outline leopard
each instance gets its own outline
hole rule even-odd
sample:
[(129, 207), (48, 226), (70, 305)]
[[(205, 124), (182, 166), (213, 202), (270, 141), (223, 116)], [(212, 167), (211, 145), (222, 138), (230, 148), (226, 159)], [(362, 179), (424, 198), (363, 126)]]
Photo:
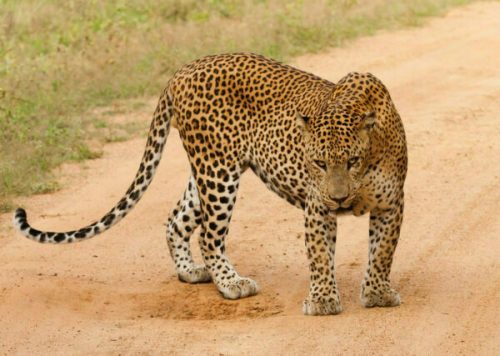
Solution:
[[(225, 244), (242, 174), (250, 168), (269, 189), (304, 212), (305, 247), (310, 273), (309, 292), (301, 307), (305, 315), (333, 315), (342, 311), (334, 264), (337, 229), (337, 217), (348, 214), (359, 216), (369, 214), (368, 261), (361, 287), (361, 304), (365, 307), (388, 307), (401, 305), (399, 293), (391, 286), (390, 272), (402, 225), (404, 204), (404, 186), (408, 162), (406, 138), (402, 120), (386, 87), (380, 79), (369, 73), (350, 72), (335, 83), (272, 59), (254, 53), (233, 53), (207, 56), (184, 65), (170, 79), (161, 94), (152, 119), (143, 156), (135, 176), (127, 191), (114, 207), (99, 220), (77, 230), (62, 232), (41, 231), (29, 225), (25, 209), (19, 208), (14, 213), (13, 224), (24, 236), (39, 243), (63, 244), (86, 240), (106, 231), (126, 216), (141, 198), (150, 184), (157, 169), (171, 128), (177, 129), (189, 161), (190, 173), (185, 191), (168, 218), (166, 225), (167, 243), (179, 280), (189, 283), (213, 282), (224, 298), (237, 299), (256, 295), (260, 289), (254, 280), (239, 275), (227, 256)], [(190, 238), (199, 227), (198, 241), (203, 263), (196, 265), (191, 252)]]

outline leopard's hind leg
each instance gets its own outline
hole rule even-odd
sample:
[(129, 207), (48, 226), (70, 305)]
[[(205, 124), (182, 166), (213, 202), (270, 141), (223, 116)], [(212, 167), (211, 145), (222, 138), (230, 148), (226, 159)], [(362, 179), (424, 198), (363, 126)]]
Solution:
[(182, 281), (190, 283), (198, 283), (209, 282), (211, 279), (210, 275), (204, 265), (196, 265), (193, 260), (190, 248), (190, 238), (194, 231), (201, 223), (201, 211), (198, 193), (193, 177), (190, 177), (182, 199), (178, 203), (169, 216), (167, 223), (167, 241), (170, 253), (174, 261), (178, 277)]

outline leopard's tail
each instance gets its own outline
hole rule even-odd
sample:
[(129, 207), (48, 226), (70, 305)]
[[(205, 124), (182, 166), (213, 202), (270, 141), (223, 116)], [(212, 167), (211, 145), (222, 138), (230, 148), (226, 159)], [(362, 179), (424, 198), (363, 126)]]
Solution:
[(20, 208), (16, 210), (13, 220), (14, 225), (23, 235), (32, 240), (42, 243), (70, 243), (85, 240), (93, 237), (107, 230), (118, 222), (128, 214), (140, 199), (150, 184), (161, 158), (162, 152), (166, 142), (169, 133), (171, 121), (173, 114), (172, 103), (166, 90), (160, 98), (151, 124), (144, 153), (138, 170), (134, 180), (121, 200), (106, 214), (99, 220), (87, 226), (77, 230), (65, 232), (53, 232), (41, 231), (31, 227), (27, 220), (27, 216), (25, 210)]

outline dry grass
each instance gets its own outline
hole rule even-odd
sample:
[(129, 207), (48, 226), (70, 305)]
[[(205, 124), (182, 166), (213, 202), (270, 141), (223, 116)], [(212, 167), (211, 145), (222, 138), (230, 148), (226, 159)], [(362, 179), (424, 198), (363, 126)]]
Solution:
[(89, 113), (91, 108), (109, 104), (112, 100), (157, 94), (172, 72), (184, 63), (207, 54), (238, 51), (256, 52), (279, 59), (319, 50), (325, 47), (342, 45), (344, 41), (382, 29), (419, 25), (425, 17), (443, 14), (449, 7), (469, 2), (469, 0), (419, 0), (409, 1), (387, 0), (321, 0), (317, 1), (253, 0), (248, 1), (226, 0), (164, 0), (160, 2), (151, 0), (118, 0), (98, 1), (76, 0), (0, 0), (0, 159), (0, 210), (10, 210), (7, 197), (52, 191), (58, 187), (50, 173), (52, 169), (63, 161), (88, 159), (100, 155), (91, 151), (85, 143), (89, 135), (106, 126)]

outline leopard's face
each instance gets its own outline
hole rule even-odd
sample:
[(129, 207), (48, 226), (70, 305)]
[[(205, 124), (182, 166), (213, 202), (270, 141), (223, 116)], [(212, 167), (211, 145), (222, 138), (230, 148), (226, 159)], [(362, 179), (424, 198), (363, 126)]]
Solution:
[(357, 197), (362, 184), (362, 180), (368, 165), (370, 145), (370, 136), (375, 120), (375, 114), (371, 112), (360, 114), (337, 110), (333, 113), (324, 114), (320, 116), (307, 119), (302, 117), (305, 149), (306, 164), (312, 185), (325, 205), (332, 209), (345, 208), (350, 208)]

